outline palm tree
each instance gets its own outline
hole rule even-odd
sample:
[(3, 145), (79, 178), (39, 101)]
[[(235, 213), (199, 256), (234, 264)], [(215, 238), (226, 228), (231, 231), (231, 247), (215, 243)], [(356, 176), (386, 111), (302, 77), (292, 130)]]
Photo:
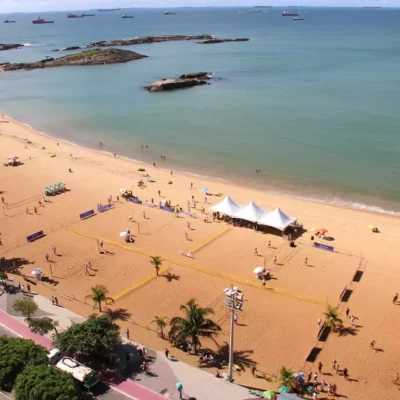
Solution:
[(295, 381), (294, 374), (294, 370), (291, 368), (286, 368), (283, 365), (279, 371), (279, 374), (277, 379), (282, 386), (288, 386), (290, 389)]
[(163, 317), (155, 316), (155, 318), (152, 322), (156, 324), (157, 326), (157, 331), (158, 329), (160, 333), (160, 337), (162, 338), (164, 337), (164, 333), (163, 330), (166, 326), (166, 322), (167, 318), (165, 317)]
[(178, 342), (185, 341), (189, 338), (192, 344), (196, 349), (198, 345), (201, 345), (199, 337), (204, 337), (211, 338), (218, 333), (221, 329), (219, 325), (210, 319), (206, 318), (208, 314), (214, 314), (214, 311), (210, 308), (200, 308), (195, 299), (191, 299), (190, 301), (180, 307), (181, 310), (185, 312), (186, 318), (178, 317), (171, 318), (171, 327), (170, 334), (173, 335)]
[(95, 285), (97, 286), (91, 288), (92, 293), (86, 296), (86, 299), (89, 299), (98, 304), (99, 310), (101, 313), (101, 303), (104, 302), (108, 301), (112, 302), (114, 301), (111, 297), (107, 297), (108, 291), (105, 286), (101, 285)]
[(159, 270), (162, 263), (163, 262), (161, 257), (157, 256), (151, 256), (150, 259), (150, 263), (155, 267), (156, 271), (156, 275), (158, 276), (159, 274)]
[(334, 307), (328, 304), (327, 309), (327, 310), (324, 314), (326, 320), (325, 321), (325, 326), (328, 326), (331, 330), (335, 332), (337, 328), (341, 327), (343, 323), (342, 319), (339, 318), (340, 314), (339, 315), (338, 307)]

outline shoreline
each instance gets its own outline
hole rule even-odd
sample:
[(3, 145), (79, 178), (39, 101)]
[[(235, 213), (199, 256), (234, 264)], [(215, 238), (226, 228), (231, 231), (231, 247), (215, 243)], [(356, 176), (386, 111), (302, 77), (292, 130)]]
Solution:
[[(285, 192), (278, 189), (262, 190), (256, 185), (247, 185), (239, 179), (238, 181), (231, 179), (218, 177), (179, 169), (175, 171), (179, 175), (217, 182), (229, 185), (239, 186), (244, 189), (260, 191), (268, 195), (280, 196), (297, 201), (301, 201), (352, 210), (393, 217), (400, 217), (400, 211), (387, 210), (377, 205), (371, 205), (362, 203), (355, 201), (351, 201), (340, 198), (336, 198), (332, 201), (328, 201), (327, 199), (311, 197), (306, 195)], [(2, 114), (4, 118), (18, 125), (22, 125), (36, 134), (47, 138), (56, 142), (61, 142), (79, 149), (85, 150), (97, 154), (113, 157), (113, 153), (110, 151), (97, 149), (76, 143), (63, 138), (59, 138), (45, 132), (37, 130), (29, 124), (16, 119), (6, 114)], [(140, 164), (148, 167), (152, 167), (150, 162), (117, 154), (117, 158), (132, 163)], [(170, 168), (158, 167), (158, 169), (168, 173)]]

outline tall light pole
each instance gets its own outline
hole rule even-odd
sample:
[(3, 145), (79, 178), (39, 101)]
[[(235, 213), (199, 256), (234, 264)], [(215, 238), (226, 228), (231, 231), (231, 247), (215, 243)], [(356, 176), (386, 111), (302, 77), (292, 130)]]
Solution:
[(243, 294), (237, 287), (228, 288), (224, 289), (225, 299), (225, 307), (231, 310), (231, 321), (230, 334), (229, 357), (229, 370), (228, 379), (231, 383), (233, 380), (233, 367), (234, 361), (233, 357), (234, 337), (235, 313), (237, 311), (242, 311), (243, 303)]

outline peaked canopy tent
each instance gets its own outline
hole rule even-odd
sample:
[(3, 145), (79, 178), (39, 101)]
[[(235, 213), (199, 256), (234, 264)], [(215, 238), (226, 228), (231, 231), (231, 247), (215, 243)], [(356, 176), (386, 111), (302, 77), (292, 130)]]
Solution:
[(216, 212), (221, 212), (219, 213), (225, 214), (231, 217), (233, 216), (242, 209), (243, 209), (243, 207), (239, 205), (234, 201), (233, 201), (229, 195), (227, 195), (224, 200), (223, 200), (219, 203), (209, 208), (209, 210)]
[(297, 218), (286, 215), (278, 206), (274, 211), (269, 213), (259, 220), (258, 222), (260, 225), (264, 225), (272, 227), (280, 230), (283, 231), (292, 223), (297, 220), (295, 219)]
[(249, 221), (254, 223), (259, 222), (262, 218), (268, 214), (268, 211), (264, 210), (257, 205), (252, 201), (248, 204), (248, 205), (236, 213), (235, 212), (234, 218), (237, 218)]

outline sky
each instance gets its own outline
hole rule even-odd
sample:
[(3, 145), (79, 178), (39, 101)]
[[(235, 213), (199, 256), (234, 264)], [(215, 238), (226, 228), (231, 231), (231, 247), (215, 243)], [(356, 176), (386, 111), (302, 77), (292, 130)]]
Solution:
[(400, 0), (0, 0), (0, 13), (19, 12), (51, 11), (80, 10), (103, 8), (118, 7), (122, 8), (127, 7), (154, 7), (167, 8), (187, 6), (197, 7), (212, 6), (243, 6), (248, 7), (256, 5), (266, 5), (283, 6), (300, 4), (310, 6), (374, 6), (379, 5), (383, 7), (400, 7)]

